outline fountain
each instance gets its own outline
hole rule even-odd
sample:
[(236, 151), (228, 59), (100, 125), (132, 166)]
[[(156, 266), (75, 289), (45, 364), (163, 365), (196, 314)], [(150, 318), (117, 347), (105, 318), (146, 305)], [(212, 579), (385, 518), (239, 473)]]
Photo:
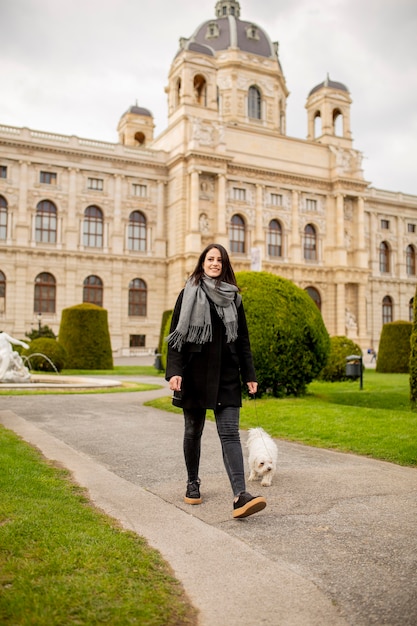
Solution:
[(28, 344), (12, 337), (4, 332), (0, 332), (0, 383), (25, 383), (30, 381), (31, 376), (29, 370), (24, 364), (22, 359), (18, 352), (12, 349), (12, 345), (18, 345), (26, 349), (30, 348)]
[(121, 386), (121, 382), (116, 380), (91, 378), (70, 376), (60, 376), (51, 360), (47, 356), (40, 353), (35, 354), (45, 358), (54, 368), (56, 374), (50, 375), (31, 375), (29, 370), (22, 358), (30, 365), (30, 359), (33, 355), (21, 357), (18, 353), (12, 349), (12, 345), (19, 345), (28, 350), (29, 345), (24, 342), (12, 337), (5, 332), (0, 332), (0, 389), (33, 388), (36, 383), (36, 389), (44, 388), (63, 389), (79, 389), (115, 387)]

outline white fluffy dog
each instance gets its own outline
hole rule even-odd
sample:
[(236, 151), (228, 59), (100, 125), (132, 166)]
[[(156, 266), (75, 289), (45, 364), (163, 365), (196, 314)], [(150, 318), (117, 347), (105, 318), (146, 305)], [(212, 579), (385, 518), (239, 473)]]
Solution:
[(248, 462), (250, 471), (248, 480), (252, 481), (262, 477), (261, 486), (271, 486), (273, 476), (276, 470), (278, 453), (277, 446), (269, 434), (263, 428), (259, 427), (249, 429), (248, 433), (247, 445), (249, 452)]

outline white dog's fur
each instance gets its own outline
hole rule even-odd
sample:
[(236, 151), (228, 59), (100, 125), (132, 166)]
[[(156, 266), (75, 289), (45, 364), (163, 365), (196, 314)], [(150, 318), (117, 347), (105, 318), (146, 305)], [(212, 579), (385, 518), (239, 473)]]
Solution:
[(250, 428), (246, 445), (249, 451), (248, 461), (250, 472), (248, 480), (252, 481), (262, 477), (261, 486), (271, 486), (273, 476), (277, 468), (278, 449), (275, 443), (269, 434), (262, 428)]

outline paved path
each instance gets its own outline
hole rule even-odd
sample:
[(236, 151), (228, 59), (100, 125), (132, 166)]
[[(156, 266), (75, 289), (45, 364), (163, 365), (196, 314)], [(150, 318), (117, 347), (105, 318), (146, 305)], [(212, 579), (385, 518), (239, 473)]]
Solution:
[(232, 520), (232, 496), (221, 458), (220, 446), (214, 424), (207, 422), (204, 434), (201, 472), (203, 505), (193, 507), (183, 504), (185, 477), (182, 455), (182, 417), (143, 406), (143, 402), (156, 395), (168, 395), (168, 389), (155, 392), (65, 396), (5, 397), (0, 398), (0, 422), (39, 448), (46, 457), (60, 462), (73, 472), (76, 480), (88, 489), (92, 500), (102, 509), (147, 539), (170, 563), (193, 603), (200, 610), (200, 626), (309, 626), (368, 625), (413, 626), (417, 625), (417, 471), (378, 461), (279, 441), (279, 471), (271, 488), (249, 487), (253, 493), (262, 492), (268, 499), (268, 508), (255, 516), (242, 520)]

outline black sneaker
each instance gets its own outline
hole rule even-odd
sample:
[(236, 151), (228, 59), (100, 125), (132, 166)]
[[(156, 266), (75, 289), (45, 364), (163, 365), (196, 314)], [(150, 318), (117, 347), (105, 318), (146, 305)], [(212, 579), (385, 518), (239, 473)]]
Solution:
[(264, 497), (259, 496), (255, 497), (247, 492), (242, 492), (239, 496), (238, 500), (233, 504), (234, 509), (233, 514), (233, 518), (243, 518), (251, 515), (262, 510), (266, 507), (266, 501)]
[(202, 500), (200, 493), (200, 483), (202, 482), (198, 479), (187, 483), (187, 487), (186, 494), (184, 498), (184, 502), (188, 504), (194, 505), (201, 504)]

